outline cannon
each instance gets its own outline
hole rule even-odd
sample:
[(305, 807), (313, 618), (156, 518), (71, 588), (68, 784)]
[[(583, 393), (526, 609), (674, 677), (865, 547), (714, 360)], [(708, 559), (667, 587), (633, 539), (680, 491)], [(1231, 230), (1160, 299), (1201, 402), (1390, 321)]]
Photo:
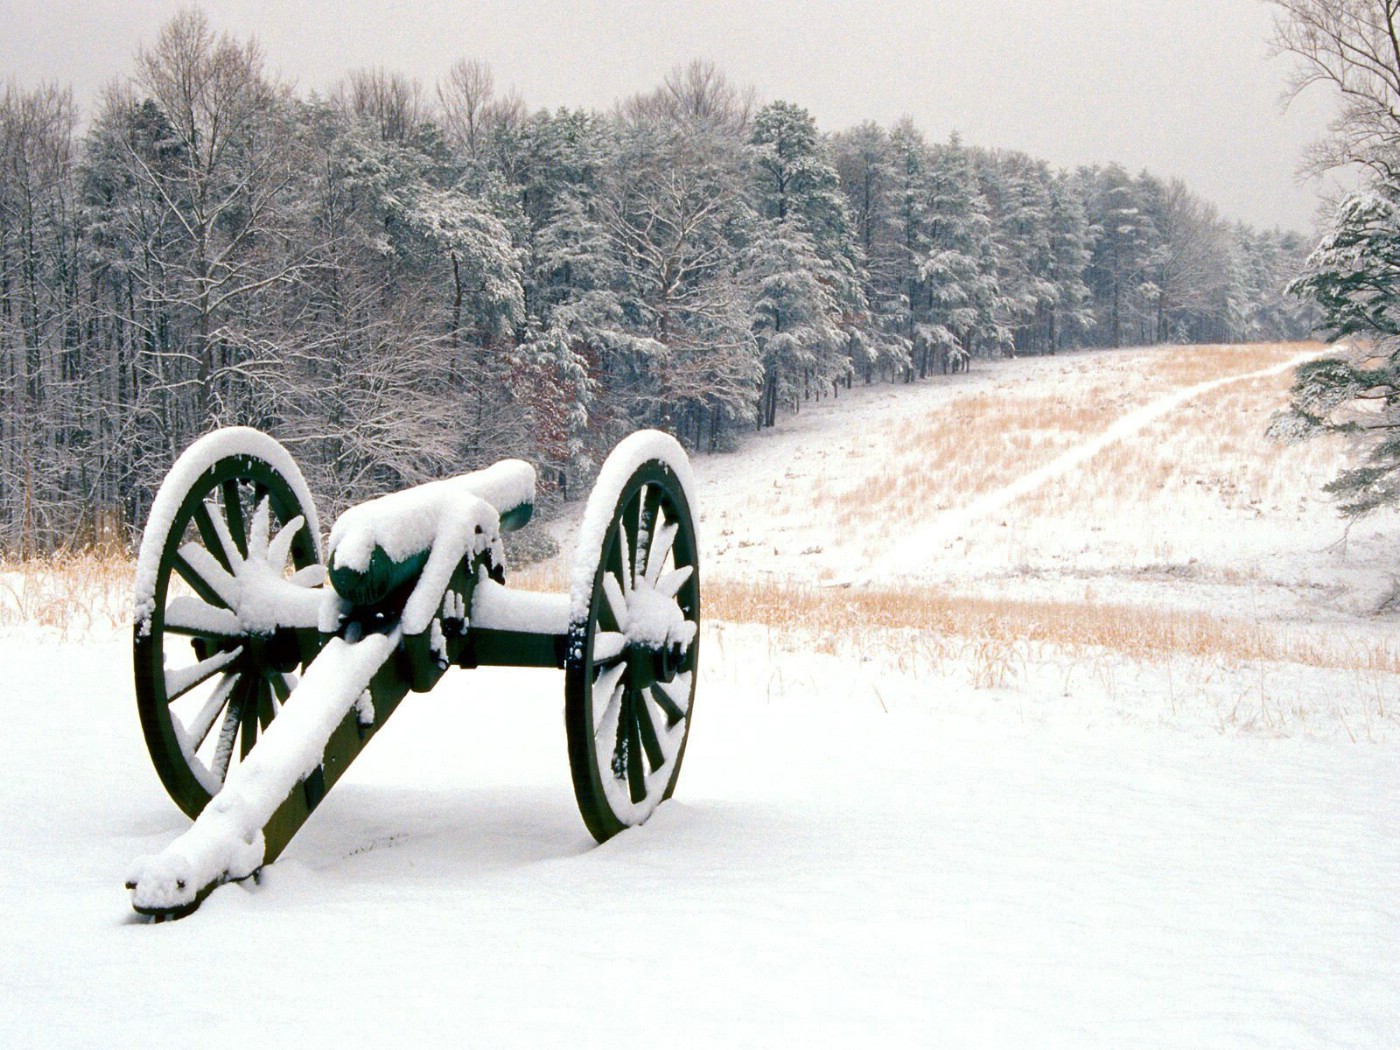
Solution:
[(324, 545), (309, 488), (287, 449), (259, 430), (235, 426), (201, 437), (176, 460), (153, 501), (137, 560), (133, 638), (135, 691), (142, 729), (159, 780), (193, 824), (161, 852), (135, 861), (127, 881), (136, 913), (158, 920), (187, 916), (221, 883), (249, 878), (276, 858), (408, 693), (429, 691), (451, 668), (503, 666), (563, 669), (568, 756), (578, 811), (599, 842), (642, 822), (674, 791), (688, 739), (697, 675), (700, 593), (691, 472), (685, 453), (670, 435), (644, 430), (622, 440), (607, 459), (585, 506), (567, 595), (509, 590), (502, 535), (530, 521), (537, 487), (534, 468), (520, 460), (399, 491), (345, 510)]

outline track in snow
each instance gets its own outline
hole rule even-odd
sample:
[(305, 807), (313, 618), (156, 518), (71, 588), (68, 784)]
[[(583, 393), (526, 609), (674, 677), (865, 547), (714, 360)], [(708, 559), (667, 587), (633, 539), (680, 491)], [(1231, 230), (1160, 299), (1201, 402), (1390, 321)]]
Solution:
[(1080, 468), (1109, 446), (1130, 437), (1194, 399), (1225, 386), (1281, 374), (1317, 356), (1318, 351), (1309, 351), (1278, 364), (1249, 373), (1218, 378), (1175, 391), (1120, 417), (1098, 434), (1065, 451), (1049, 462), (1021, 476), (1003, 487), (974, 498), (965, 505), (938, 513), (927, 525), (907, 536), (882, 559), (880, 568), (886, 571), (920, 563), (928, 551), (964, 533), (969, 525), (1004, 508), (1053, 480)]

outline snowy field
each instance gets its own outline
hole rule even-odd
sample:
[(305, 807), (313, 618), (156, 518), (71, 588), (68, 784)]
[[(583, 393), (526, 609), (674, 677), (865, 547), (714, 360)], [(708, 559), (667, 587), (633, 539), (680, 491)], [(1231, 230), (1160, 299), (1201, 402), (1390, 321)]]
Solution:
[[(136, 719), (122, 606), (105, 583), (11, 576), (0, 582), (0, 658), (7, 673), (0, 879), (8, 930), (0, 964), (0, 1047), (61, 1046), (696, 1046), (1191, 1047), (1400, 1046), (1400, 650), (1391, 607), (1400, 519), (1389, 515), (1345, 531), (1318, 491), (1345, 454), (1336, 443), (1277, 448), (1260, 435), (1305, 347), (1104, 352), (979, 365), (970, 375), (854, 391), (810, 407), (732, 455), (699, 458), (706, 626), (695, 724), (677, 794), (647, 825), (594, 848), (573, 806), (562, 721), (561, 673), (457, 671), (430, 695), (411, 698), (259, 884), (222, 887), (188, 920), (154, 926), (132, 923), (122, 880), (133, 858), (159, 849), (187, 825), (152, 773)], [(568, 569), (546, 564), (523, 575), (533, 585), (561, 582)]]

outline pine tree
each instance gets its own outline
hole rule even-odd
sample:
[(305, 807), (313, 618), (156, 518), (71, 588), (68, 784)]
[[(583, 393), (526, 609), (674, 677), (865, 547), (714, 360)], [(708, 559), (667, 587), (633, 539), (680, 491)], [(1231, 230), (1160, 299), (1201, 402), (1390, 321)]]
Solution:
[(934, 368), (959, 370), (976, 354), (1007, 348), (1010, 338), (997, 270), (997, 253), (988, 205), (980, 189), (971, 156), (955, 134), (949, 142), (932, 152), (925, 217), (929, 247), (919, 266), (919, 277), (926, 291), (926, 307), (915, 311), (915, 358), (921, 378)]
[(1323, 313), (1323, 327), (1330, 340), (1358, 339), (1349, 353), (1305, 363), (1297, 371), (1290, 409), (1275, 419), (1270, 427), (1276, 436), (1295, 439), (1319, 432), (1344, 433), (1366, 439), (1367, 455), (1362, 465), (1342, 471), (1325, 489), (1339, 499), (1342, 512), (1355, 518), (1400, 500), (1400, 299), (1394, 290), (1400, 286), (1400, 186), (1383, 182), (1370, 191), (1353, 195), (1341, 206), (1330, 231), (1309, 259), (1305, 273), (1290, 289), (1317, 302)]
[(1049, 238), (1050, 257), (1047, 275), (1055, 287), (1055, 297), (1045, 316), (1045, 344), (1049, 353), (1054, 353), (1066, 345), (1079, 345), (1094, 322), (1090, 293), (1085, 277), (1093, 253), (1094, 231), (1085, 214), (1082, 193), (1073, 175), (1061, 172), (1053, 178), (1050, 189)]
[(984, 155), (981, 170), (983, 193), (989, 203), (994, 234), (998, 284), (1001, 299), (997, 317), (1009, 328), (1016, 353), (1041, 353), (1049, 349), (1048, 322), (1058, 298), (1058, 289), (1054, 281), (1055, 261), (1052, 244), (1051, 215), (1053, 207), (1049, 166), (1018, 153)]
[(846, 196), (852, 219), (854, 237), (863, 263), (860, 268), (861, 292), (866, 305), (851, 333), (850, 345), (852, 374), (860, 374), (868, 384), (877, 372), (891, 377), (909, 367), (908, 344), (902, 332), (907, 305), (901, 293), (898, 234), (895, 221), (896, 171), (891, 136), (872, 121), (832, 137), (833, 163)]
[(1370, 186), (1342, 201), (1326, 235), (1309, 258), (1303, 275), (1290, 286), (1293, 292), (1317, 305), (1321, 312), (1321, 329), (1333, 340), (1347, 340), (1350, 344), (1341, 354), (1307, 363), (1297, 370), (1290, 409), (1273, 421), (1272, 432), (1290, 439), (1328, 431), (1357, 436), (1366, 454), (1361, 466), (1345, 470), (1327, 486), (1346, 515), (1357, 517), (1400, 500), (1400, 298), (1396, 293), (1400, 266), (1400, 55), (1396, 49), (1396, 6), (1388, 0), (1277, 0), (1282, 12), (1276, 25), (1275, 46), (1299, 59), (1294, 91), (1321, 81), (1338, 89), (1341, 102), (1329, 136), (1314, 149), (1311, 166), (1318, 171), (1344, 164), (1360, 164), (1370, 172)]
[(850, 377), (850, 331), (865, 302), (857, 274), (862, 258), (855, 241), (847, 202), (810, 113), (787, 102), (776, 102), (762, 108), (755, 118), (749, 153), (753, 174), (754, 207), (760, 219), (746, 266), (749, 281), (758, 286), (753, 305), (753, 328), (761, 350), (763, 380), (759, 396), (758, 425), (773, 426), (779, 401), (796, 407), (800, 401)]
[(1098, 321), (1092, 338), (1100, 345), (1120, 347), (1127, 342), (1152, 341), (1155, 325), (1144, 335), (1144, 317), (1155, 316), (1144, 304), (1146, 299), (1156, 300), (1152, 294), (1144, 295), (1145, 272), (1157, 234), (1143, 197), (1142, 187), (1117, 164), (1104, 169), (1094, 169), (1086, 173), (1089, 218), (1095, 232), (1094, 249), (1087, 275), (1094, 298), (1094, 314)]

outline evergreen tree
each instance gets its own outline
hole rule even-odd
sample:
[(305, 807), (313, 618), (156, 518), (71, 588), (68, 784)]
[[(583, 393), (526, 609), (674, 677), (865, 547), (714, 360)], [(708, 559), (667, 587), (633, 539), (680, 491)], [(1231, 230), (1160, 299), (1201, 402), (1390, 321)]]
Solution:
[(898, 374), (909, 366), (908, 343), (902, 332), (908, 303), (901, 291), (899, 239), (895, 218), (896, 171), (891, 135), (874, 123), (868, 122), (832, 138), (833, 162), (847, 199), (853, 225), (853, 235), (863, 263), (860, 269), (861, 294), (866, 304), (858, 325), (851, 326), (850, 347), (852, 374), (859, 373), (868, 384), (877, 372), (888, 376)]
[(945, 371), (962, 367), (975, 355), (1009, 347), (1010, 335), (997, 269), (997, 253), (988, 203), (981, 192), (971, 155), (954, 135), (950, 142), (934, 150), (929, 172), (927, 202), (924, 209), (928, 247), (919, 267), (919, 279), (926, 293), (922, 309), (915, 308), (915, 361), (920, 378), (935, 368)]
[(1052, 243), (1051, 215), (1053, 206), (1049, 166), (1020, 154), (1011, 153), (985, 156), (981, 166), (983, 192), (990, 205), (995, 240), (998, 284), (1001, 300), (998, 315), (1009, 329), (1016, 353), (1043, 353), (1049, 349), (1049, 322), (1060, 294), (1055, 281), (1055, 258)]
[(861, 256), (853, 238), (849, 208), (812, 118), (805, 109), (778, 101), (760, 110), (755, 118), (749, 152), (755, 208), (760, 220), (746, 267), (746, 279), (757, 286), (753, 308), (753, 328), (760, 348), (763, 377), (758, 410), (759, 426), (773, 426), (779, 401), (792, 405), (850, 376), (850, 329), (865, 303), (857, 274)]
[(921, 350), (917, 320), (928, 307), (927, 285), (923, 276), (923, 264), (930, 245), (928, 224), (930, 155), (923, 136), (906, 118), (894, 128), (890, 137), (893, 177), (892, 233), (887, 268), (889, 283), (884, 290), (881, 317), (890, 326), (884, 333), (895, 360), (903, 363), (903, 376), (907, 382), (915, 378), (915, 352)]
[(1326, 487), (1339, 500), (1342, 512), (1354, 518), (1400, 500), (1400, 299), (1395, 292), (1400, 271), (1400, 103), (1400, 54), (1397, 50), (1397, 6), (1388, 0), (1278, 0), (1282, 12), (1276, 27), (1275, 46), (1299, 59), (1295, 91), (1321, 81), (1338, 89), (1341, 103), (1329, 137), (1317, 145), (1312, 158), (1314, 170), (1358, 163), (1370, 172), (1370, 186), (1342, 201), (1327, 233), (1290, 289), (1320, 308), (1322, 329), (1331, 340), (1349, 340), (1344, 352), (1298, 368), (1290, 409), (1274, 420), (1273, 432), (1292, 439), (1326, 431), (1356, 435), (1366, 453), (1361, 465), (1344, 471)]
[(1319, 432), (1345, 433), (1366, 439), (1367, 456), (1360, 466), (1345, 470), (1325, 488), (1339, 499), (1342, 512), (1354, 518), (1400, 500), (1400, 300), (1395, 291), (1400, 281), (1400, 186), (1386, 182), (1367, 192), (1353, 195), (1340, 207), (1332, 228), (1309, 259), (1305, 273), (1291, 288), (1316, 302), (1323, 312), (1323, 328), (1330, 339), (1359, 339), (1349, 353), (1305, 363), (1297, 371), (1290, 409), (1272, 421), (1272, 431), (1280, 437), (1297, 439)]
[(1073, 176), (1062, 172), (1053, 177), (1050, 187), (1050, 208), (1048, 220), (1049, 255), (1047, 276), (1055, 288), (1055, 296), (1044, 315), (1044, 346), (1050, 354), (1068, 345), (1080, 345), (1094, 323), (1090, 292), (1085, 277), (1093, 252), (1095, 231), (1086, 217), (1083, 194)]
[(1088, 213), (1095, 235), (1093, 253), (1087, 274), (1089, 286), (1094, 297), (1094, 314), (1098, 321), (1092, 338), (1097, 344), (1118, 347), (1128, 342), (1151, 341), (1151, 332), (1144, 338), (1143, 319), (1151, 313), (1144, 308), (1144, 300), (1156, 297), (1143, 294), (1148, 262), (1157, 234), (1142, 194), (1142, 187), (1117, 164), (1104, 169), (1092, 169), (1084, 177), (1088, 190)]

